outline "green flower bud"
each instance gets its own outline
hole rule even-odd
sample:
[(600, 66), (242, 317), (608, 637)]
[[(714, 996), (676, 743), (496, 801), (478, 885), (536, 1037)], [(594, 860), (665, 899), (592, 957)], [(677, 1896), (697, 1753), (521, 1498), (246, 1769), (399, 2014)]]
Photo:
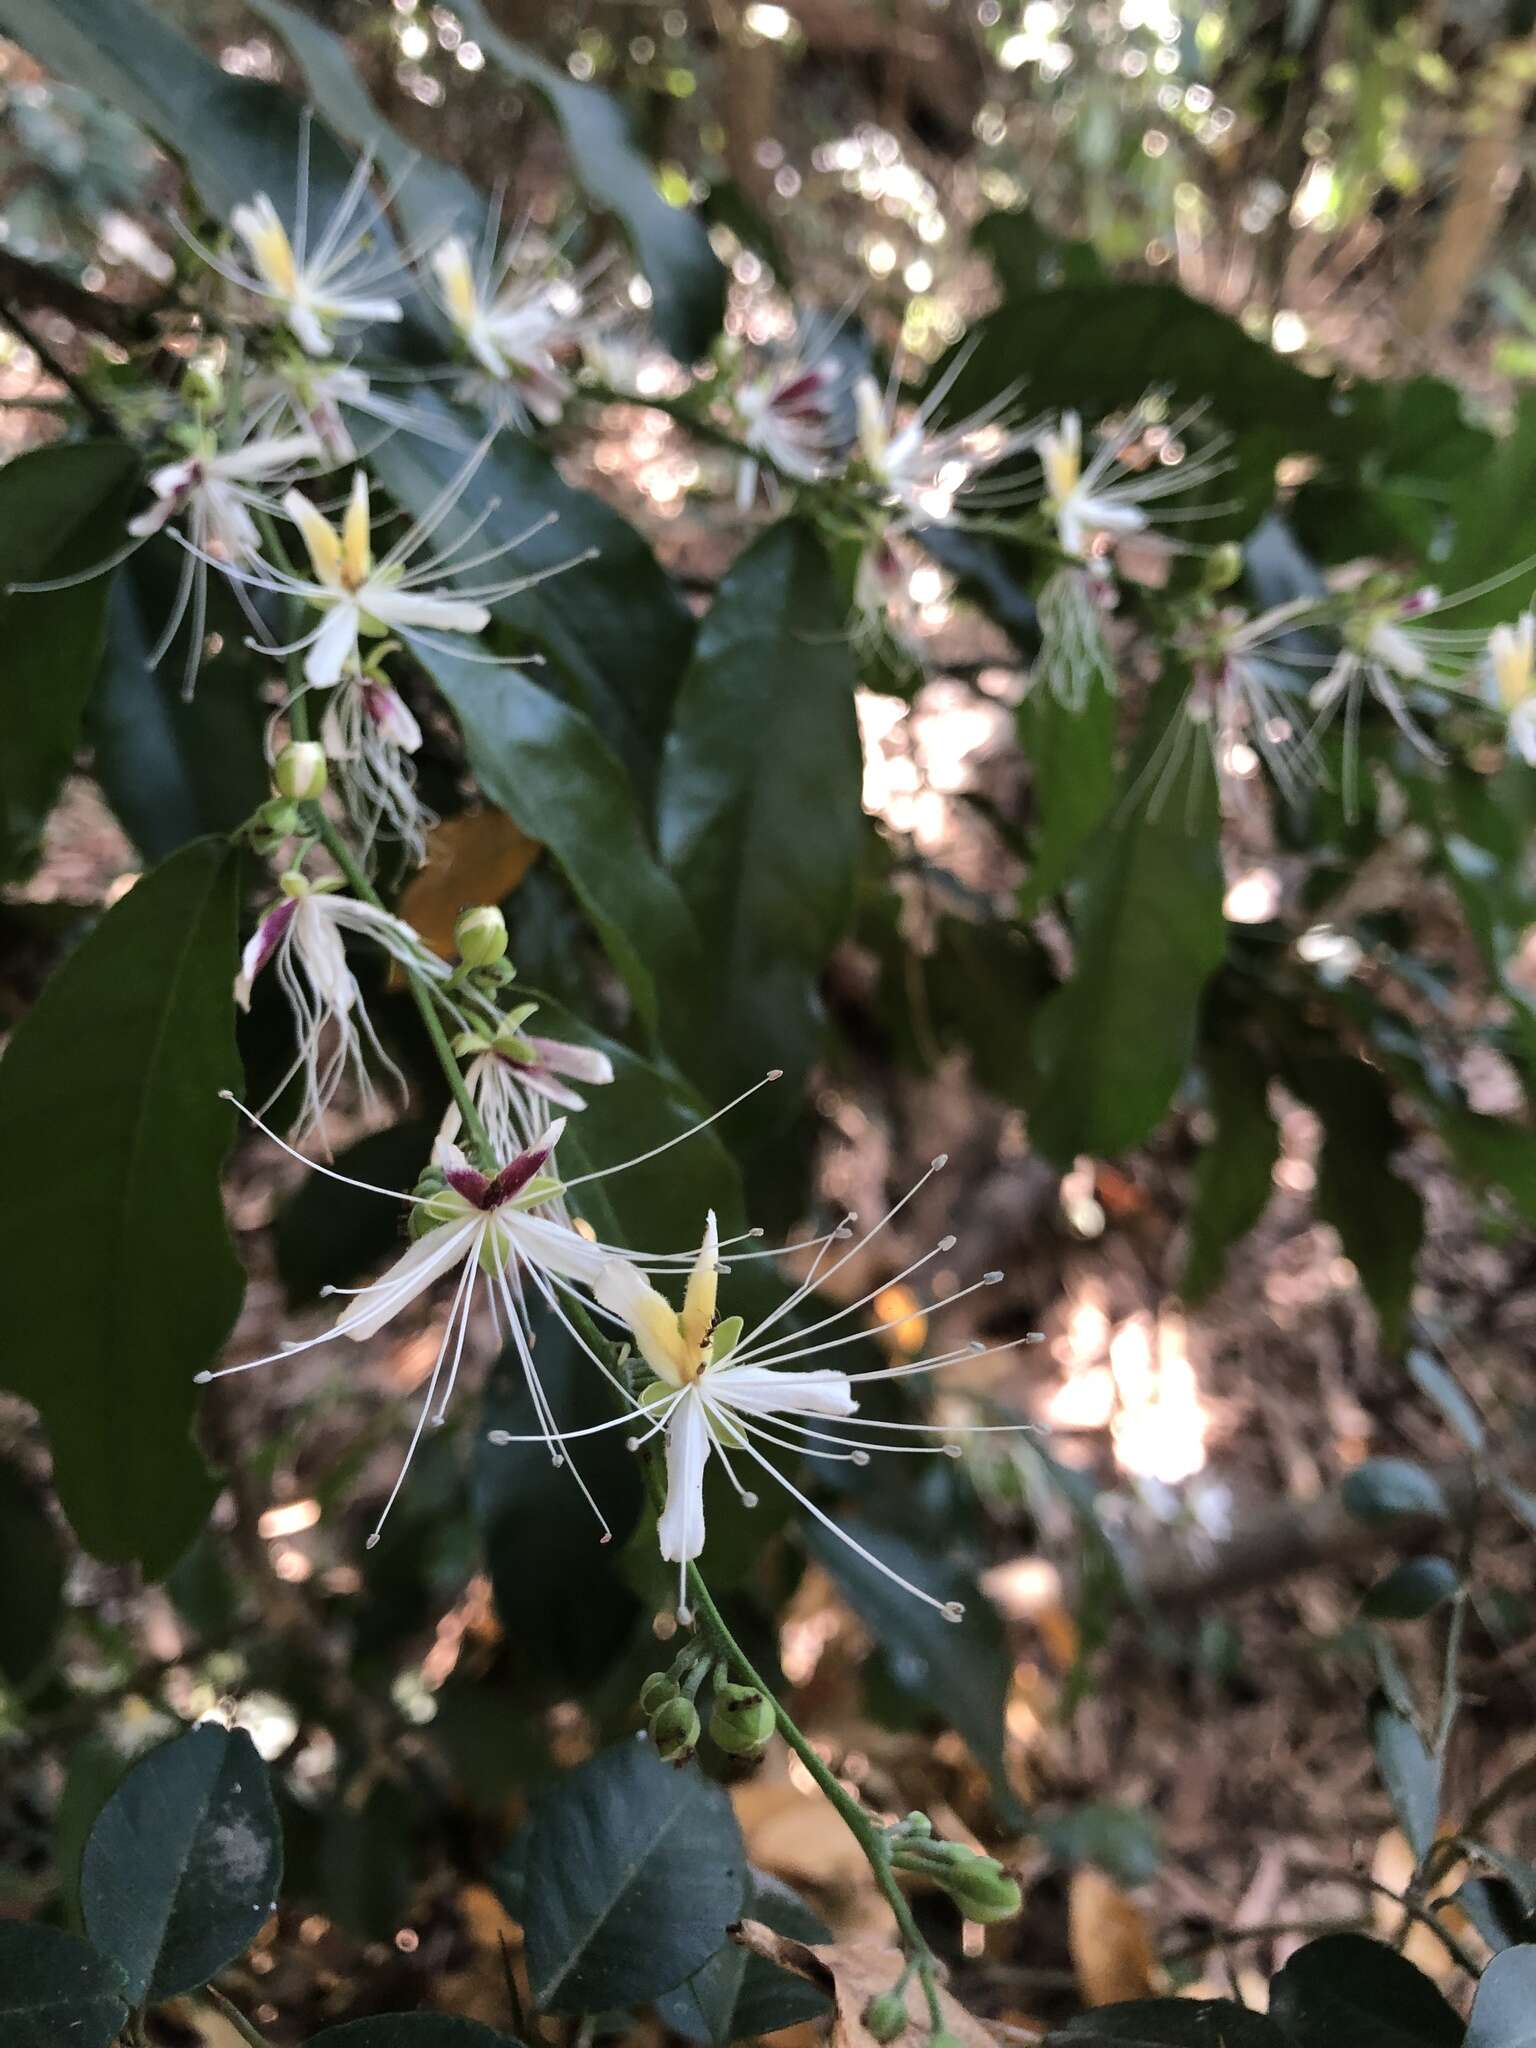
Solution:
[(756, 1687), (727, 1682), (716, 1686), (709, 1728), (711, 1738), (726, 1754), (754, 1759), (763, 1753), (774, 1730), (775, 1716), (772, 1702)]
[(931, 1837), (934, 1832), (933, 1823), (925, 1813), (919, 1810), (913, 1810), (908, 1813), (900, 1826), (906, 1835), (913, 1837)]
[(646, 1717), (652, 1717), (667, 1703), (678, 1697), (679, 1689), (677, 1682), (669, 1673), (653, 1673), (645, 1681), (639, 1693), (639, 1706)]
[(454, 931), (455, 940), (461, 960), (470, 968), (488, 968), (501, 961), (507, 952), (508, 937), (505, 921), (499, 909), (490, 905), (479, 905), (464, 911), (457, 920)]
[(1227, 542), (1213, 548), (1206, 561), (1203, 578), (1204, 588), (1213, 593), (1228, 589), (1238, 580), (1243, 568), (1243, 551), (1237, 542)]
[(316, 742), (296, 742), (285, 747), (274, 764), (273, 782), (282, 797), (298, 802), (317, 800), (326, 790), (328, 777), (327, 762), (324, 748)]
[(184, 398), (192, 405), (217, 410), (223, 406), (223, 380), (217, 364), (208, 356), (200, 356), (193, 361), (185, 373), (182, 390)]
[(928, 2036), (927, 2048), (964, 2048), (964, 2043), (953, 2033), (947, 2029), (939, 2028)]
[(681, 1765), (694, 1754), (701, 1732), (700, 1720), (696, 1709), (691, 1701), (680, 1695), (663, 1704), (650, 1718), (649, 1733), (661, 1761)]
[(874, 1996), (867, 2002), (862, 2014), (863, 2025), (875, 2041), (884, 2044), (895, 2040), (909, 2025), (909, 2017), (904, 1998), (894, 1989)]
[(992, 1859), (979, 1859), (940, 1880), (966, 1918), (982, 1924), (994, 1924), (1015, 1916), (1022, 1907), (1021, 1886)]

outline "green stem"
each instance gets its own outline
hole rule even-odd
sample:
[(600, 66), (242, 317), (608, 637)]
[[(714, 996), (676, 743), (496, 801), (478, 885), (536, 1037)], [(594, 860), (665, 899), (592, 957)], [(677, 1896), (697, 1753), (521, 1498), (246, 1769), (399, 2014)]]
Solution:
[(251, 2048), (271, 2048), (269, 2041), (213, 1983), (204, 1986), (202, 1996), (234, 2029)]
[(897, 1922), (903, 1947), (920, 1978), (934, 2033), (944, 2030), (944, 2020), (939, 1998), (938, 1965), (895, 1878), (885, 1836), (854, 1798), (844, 1789), (743, 1652), (720, 1613), (696, 1564), (688, 1565), (688, 1585), (696, 1616), (707, 1634), (744, 1683), (761, 1692), (772, 1704), (778, 1729), (858, 1843)]

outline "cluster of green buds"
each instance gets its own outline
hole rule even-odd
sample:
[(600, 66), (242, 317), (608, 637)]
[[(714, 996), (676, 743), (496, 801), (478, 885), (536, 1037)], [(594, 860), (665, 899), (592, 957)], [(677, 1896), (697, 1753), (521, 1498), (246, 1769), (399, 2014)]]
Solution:
[(324, 793), (328, 782), (327, 758), (323, 747), (314, 742), (300, 742), (288, 744), (277, 757), (272, 771), (273, 795), (256, 810), (246, 829), (253, 849), (265, 857), (276, 853), (283, 844), (305, 829), (301, 805), (317, 801)]
[(708, 1738), (720, 1752), (745, 1763), (756, 1763), (765, 1754), (776, 1724), (773, 1700), (759, 1687), (732, 1682), (714, 1659), (691, 1643), (667, 1672), (651, 1674), (640, 1690), (639, 1701), (653, 1745), (662, 1761), (681, 1765), (695, 1753), (705, 1728), (696, 1702), (707, 1679), (711, 1684), (711, 1707), (708, 1724)]
[(495, 905), (481, 904), (464, 908), (456, 922), (453, 933), (460, 961), (453, 980), (468, 984), (490, 995), (515, 979), (515, 968), (507, 958), (508, 934), (503, 913)]
[(932, 1822), (921, 1812), (914, 1812), (885, 1832), (893, 1868), (924, 1877), (947, 1892), (967, 1919), (984, 1925), (1003, 1921), (1019, 1913), (1023, 1900), (1018, 1882), (995, 1859), (962, 1843), (941, 1840), (934, 1836)]

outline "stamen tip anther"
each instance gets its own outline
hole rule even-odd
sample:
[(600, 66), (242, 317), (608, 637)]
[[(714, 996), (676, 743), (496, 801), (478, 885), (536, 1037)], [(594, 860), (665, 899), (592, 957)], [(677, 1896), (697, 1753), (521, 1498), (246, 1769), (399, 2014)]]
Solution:
[(499, 1429), (493, 1429), (487, 1433), (487, 1441), (493, 1445), (500, 1447), (506, 1446), (511, 1440), (509, 1432)]
[(370, 1551), (377, 1547), (381, 1536), (381, 1531), (376, 1530), (368, 1536), (365, 1543), (365, 1549)]
[(769, 1069), (765, 1076), (765, 1080), (769, 1082), (776, 1082), (783, 1077), (783, 1069)]
[(226, 1088), (218, 1090), (218, 1099), (224, 1101), (233, 1103), (236, 1099), (234, 1092)]
[(755, 1492), (746, 1492), (741, 1495), (742, 1504), (749, 1509), (757, 1508), (760, 1498)]
[(1045, 1341), (1045, 1333), (1041, 1331), (1033, 1331), (1026, 1334), (1024, 1342), (1028, 1344), (1035, 1344)]
[(962, 1447), (958, 1444), (945, 1444), (942, 1449), (944, 1455), (952, 1460), (958, 1460), (962, 1455)]
[(989, 1285), (997, 1284), (1003, 1281), (1005, 1274), (1001, 1269), (993, 1269), (983, 1274), (982, 1279), (984, 1284)]
[(931, 1171), (937, 1171), (941, 1170), (947, 1165), (949, 1156), (947, 1153), (940, 1153), (931, 1160)]
[(694, 1619), (693, 1610), (683, 1605), (679, 1605), (676, 1611), (677, 1619), (680, 1625), (691, 1628)]
[(959, 1623), (964, 1620), (966, 1610), (963, 1602), (958, 1601), (949, 1601), (941, 1610), (945, 1619), (953, 1623)]
[(210, 1383), (215, 1375), (207, 1369), (194, 1374), (194, 1384), (200, 1385)]
[(863, 1468), (868, 1466), (871, 1458), (867, 1452), (860, 1450), (855, 1450), (850, 1455), (852, 1463), (857, 1467)]
[(957, 1242), (957, 1237), (952, 1233), (940, 1239), (936, 1248), (940, 1253), (946, 1253), (953, 1249)]

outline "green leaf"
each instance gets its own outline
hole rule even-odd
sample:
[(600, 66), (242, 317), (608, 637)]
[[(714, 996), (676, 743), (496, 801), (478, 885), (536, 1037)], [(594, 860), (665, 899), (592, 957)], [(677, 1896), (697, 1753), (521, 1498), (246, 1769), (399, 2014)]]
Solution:
[[(1449, 557), (1437, 567), (1436, 581), (1448, 597), (1473, 588), (1525, 563), (1536, 550), (1536, 395), (1527, 390), (1520, 396), (1513, 430), (1494, 452), (1466, 475), (1450, 506), (1456, 535)], [(1445, 624), (1457, 630), (1481, 630), (1512, 618), (1527, 598), (1529, 585), (1518, 580), (1497, 583), (1447, 613)]]
[(1314, 1197), (1317, 1214), (1335, 1228), (1378, 1315), (1384, 1348), (1397, 1352), (1403, 1342), (1417, 1256), (1423, 1233), (1423, 1207), (1417, 1192), (1392, 1170), (1392, 1160), (1405, 1142), (1385, 1079), (1374, 1065), (1346, 1056), (1302, 1056), (1287, 1062), (1284, 1074), (1299, 1096), (1316, 1111), (1324, 1128)]
[(1478, 1453), (1486, 1448), (1486, 1431), (1476, 1408), (1447, 1368), (1429, 1352), (1421, 1347), (1412, 1347), (1407, 1354), (1407, 1370), (1416, 1387), (1436, 1408), (1442, 1417), (1469, 1450)]
[(1436, 1478), (1425, 1469), (1407, 1460), (1388, 1458), (1368, 1459), (1347, 1474), (1340, 1489), (1343, 1505), (1357, 1520), (1370, 1524), (1388, 1526), (1406, 1519), (1449, 1519), (1449, 1506)]
[[(345, 1286), (402, 1248), (400, 1211), (371, 1192), (341, 1185), (318, 1173), (307, 1176), (279, 1211), (274, 1224), (276, 1265), (290, 1308), (316, 1301), (325, 1286)], [(412, 1119), (367, 1135), (335, 1157), (335, 1169), (353, 1179), (388, 1188), (410, 1189), (429, 1160), (436, 1129), (429, 1123)]]
[(224, 592), (210, 589), (209, 625), (224, 634), (224, 654), (203, 664), (193, 700), (183, 699), (184, 635), (153, 671), (146, 660), (174, 600), (174, 567), (152, 544), (116, 574), (108, 603), (106, 646), (86, 720), (96, 777), (109, 804), (146, 860), (156, 863), (203, 834), (234, 831), (270, 794), (263, 743), (267, 714), (257, 688), (270, 677), (270, 666), (251, 655), (242, 642), (249, 629)]
[[(189, 1436), (196, 1371), (211, 1362), (239, 1310), (243, 1276), (230, 1244), (218, 1184), (233, 1113), (218, 1096), (240, 1082), (232, 1035), (237, 860), (225, 844), (202, 840), (137, 882), (57, 972), (0, 1062), (0, 1146), (10, 1165), (0, 1197), (0, 1238), (7, 1246), (10, 1274), (0, 1379), (39, 1409), (51, 1434), (58, 1494), (83, 1545), (104, 1561), (138, 1560), (152, 1576), (169, 1569), (201, 1525), (214, 1491)], [(69, 1257), (68, 1285), (61, 1284), (60, 1259)]]
[(633, 143), (624, 114), (606, 92), (573, 81), (567, 73), (496, 29), (480, 0), (467, 0), (455, 10), (467, 33), (502, 71), (533, 88), (546, 103), (563, 131), (575, 176), (594, 206), (615, 216), (627, 235), (638, 267), (653, 288), (655, 327), (671, 352), (685, 363), (705, 354), (722, 323), (726, 275), (710, 246), (706, 230), (696, 215), (670, 206), (657, 188), (652, 168)]
[[(687, 2040), (717, 2048), (822, 2017), (829, 2009), (829, 2000), (811, 1984), (731, 1941), (684, 1983), (656, 2001), (657, 2012), (664, 2025)], [(809, 1944), (829, 1941), (832, 1934), (823, 1921), (788, 1885), (764, 1872), (750, 1868), (742, 1916), (765, 1924), (780, 1934)]]
[(1029, 762), (1035, 824), (1032, 842), (1033, 866), (1020, 894), (1019, 917), (1029, 918), (1073, 878), (1115, 798), (1115, 734), (1118, 707), (1111, 674), (1096, 665), (1080, 707), (1068, 708), (1053, 690), (1040, 684), (1030, 690), (1019, 707), (1016, 721), (1020, 744)]
[(1122, 1885), (1131, 1888), (1151, 1881), (1162, 1865), (1162, 1840), (1155, 1818), (1145, 1812), (1091, 1801), (1061, 1816), (1038, 1823), (1040, 1838), (1054, 1858), (1069, 1865), (1095, 1864)]
[(1144, 1140), (1164, 1115), (1190, 1061), (1204, 986), (1224, 955), (1223, 890), (1215, 783), (1202, 748), (1188, 746), (1149, 793), (1146, 774), (1171, 720), (1182, 717), (1183, 675), (1173, 671), (1154, 697), (1143, 723), (1143, 746), (1130, 769), (1119, 804), (1088, 856), (1075, 924), (1076, 962), (1072, 979), (1041, 1009), (1033, 1036), (1041, 1093), (1030, 1122), (1032, 1142), (1054, 1163), (1065, 1168), (1079, 1155), (1113, 1156)]
[(1045, 2035), (1045, 2048), (1056, 2048), (1056, 2044), (1070, 2044), (1070, 2048), (1096, 2048), (1096, 2043), (1116, 2044), (1116, 2048), (1285, 2048), (1285, 2037), (1272, 2021), (1232, 2001), (1161, 1998), (1110, 2005), (1081, 2014)]
[(530, 834), (548, 846), (630, 992), (647, 1032), (656, 1033), (663, 990), (681, 986), (691, 972), (697, 943), (686, 906), (647, 843), (635, 796), (618, 760), (588, 718), (520, 670), (498, 670), (435, 651), (424, 664), (459, 720), (472, 769), (486, 795)]
[(903, 1691), (927, 1704), (961, 1735), (988, 1775), (1000, 1818), (1009, 1826), (1022, 1824), (1023, 1811), (1008, 1777), (1004, 1756), (1004, 1718), (1013, 1667), (998, 1614), (969, 1571), (919, 1549), (899, 1535), (844, 1514), (838, 1528), (888, 1566), (944, 1604), (959, 1600), (966, 1612), (957, 1624), (895, 1583), (821, 1523), (807, 1523), (804, 1533), (808, 1550), (832, 1576), (877, 1643), (891, 1675)]
[(1273, 1192), (1273, 1170), (1279, 1151), (1279, 1130), (1268, 1104), (1269, 1068), (1248, 1045), (1228, 1036), (1201, 1049), (1201, 1063), (1216, 1131), (1202, 1153), (1196, 1171), (1182, 1292), (1190, 1306), (1203, 1304), (1221, 1283), (1229, 1250), (1259, 1222)]
[(733, 563), (702, 626), (677, 702), (658, 803), (660, 847), (696, 920), (708, 966), (694, 984), (684, 1063), (707, 1096), (723, 1101), (777, 1067), (790, 1076), (779, 1102), (766, 1103), (756, 1129), (781, 1125), (819, 1048), (823, 1020), (818, 977), (851, 915), (859, 850), (861, 757), (854, 708), (855, 674), (832, 570), (817, 536), (792, 519), (770, 529)]
[(1418, 1862), (1422, 1862), (1434, 1842), (1440, 1809), (1441, 1773), (1439, 1760), (1428, 1751), (1415, 1725), (1382, 1694), (1378, 1692), (1370, 1702), (1369, 1721), (1372, 1744), (1380, 1773), (1395, 1813)]
[(63, 1615), (64, 1556), (60, 1540), (37, 1491), (9, 1461), (0, 1461), (0, 1556), (6, 1563), (0, 1574), (0, 1677), (13, 1687), (23, 1688), (48, 1658)]
[(1386, 1945), (1354, 1933), (1325, 1936), (1298, 1949), (1270, 1982), (1270, 2015), (1299, 2048), (1460, 2048), (1463, 2029), (1459, 2017), (1428, 1977)]
[(1531, 2048), (1536, 2041), (1536, 1945), (1526, 1944), (1507, 1949), (1492, 1959), (1480, 1979), (1469, 2018), (1464, 2048)]
[(533, 1804), (528, 1849), (525, 1937), (530, 1996), (540, 2012), (591, 2012), (648, 2001), (682, 1983), (722, 1947), (728, 1925), (740, 1916), (746, 1892), (746, 1859), (728, 1795), (691, 1765), (679, 1770), (661, 1763), (647, 1743), (634, 1738), (600, 1754), (538, 1793)]
[(151, 1751), (128, 1771), (98, 1817), (86, 1842), (81, 1875), (81, 1902), (86, 1931), (97, 1947), (121, 1964), (127, 1979), (126, 1994), (132, 2004), (155, 2003), (202, 1985), (249, 1947), (276, 1906), (282, 1859), (277, 1817), (264, 1765), (247, 1734), (209, 1723)]
[(103, 575), (55, 592), (10, 591), (10, 586), (74, 575), (107, 559), (121, 543), (128, 500), (139, 466), (133, 451), (118, 441), (96, 441), (37, 449), (10, 462), (0, 472), (0, 641), (6, 653), (0, 668), (0, 715), (7, 739), (0, 755), (0, 880), (13, 878), (34, 864), (44, 824), (79, 744), (82, 720), (104, 641), (104, 614), (111, 577)]
[(25, 1922), (0, 1920), (0, 2033), (9, 2048), (109, 2048), (129, 2015), (122, 1993), (122, 1971), (75, 1935)]
[(1432, 1555), (1405, 1560), (1391, 1571), (1370, 1590), (1362, 1605), (1362, 1612), (1372, 1620), (1415, 1620), (1428, 1615), (1455, 1593), (1459, 1580), (1457, 1569), (1448, 1558)]
[(513, 2038), (472, 2020), (420, 2012), (350, 2021), (330, 2028), (311, 2038), (306, 2048), (516, 2048)]
[[(573, 1442), (559, 1467), (540, 1442), (501, 1446), (486, 1441), (490, 1430), (535, 1437), (542, 1427), (520, 1358), (510, 1345), (498, 1357), (487, 1383), (474, 1450), (472, 1500), (501, 1625), (515, 1659), (519, 1690), (545, 1700), (581, 1696), (602, 1677), (635, 1631), (642, 1607), (619, 1571), (619, 1556), (639, 1514), (643, 1490), (638, 1461), (626, 1448), (624, 1424)], [(541, 1302), (529, 1301), (540, 1390), (563, 1431), (578, 1431), (613, 1420), (615, 1393), (560, 1321)], [(590, 1489), (612, 1533), (609, 1542), (583, 1488)]]
[[(0, 0), (0, 25), (48, 69), (130, 116), (182, 161), (207, 208), (222, 216), (263, 189), (290, 222), (295, 214), (302, 108), (298, 101), (268, 83), (227, 74), (141, 0), (116, 0), (106, 9), (96, 0)], [(324, 219), (352, 168), (330, 135), (317, 122), (311, 135), (310, 168), (311, 219)]]

